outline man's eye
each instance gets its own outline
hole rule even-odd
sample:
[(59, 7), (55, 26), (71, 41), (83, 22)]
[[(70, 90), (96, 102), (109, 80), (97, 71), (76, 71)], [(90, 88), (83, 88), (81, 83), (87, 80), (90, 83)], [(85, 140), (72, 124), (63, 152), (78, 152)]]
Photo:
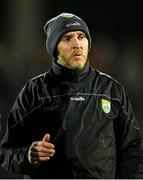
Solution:
[(70, 40), (70, 38), (65, 38), (66, 41)]
[(86, 37), (84, 35), (80, 35), (79, 38), (80, 39), (82, 39)]
[(64, 37), (63, 40), (65, 41), (69, 41), (70, 39), (70, 37)]

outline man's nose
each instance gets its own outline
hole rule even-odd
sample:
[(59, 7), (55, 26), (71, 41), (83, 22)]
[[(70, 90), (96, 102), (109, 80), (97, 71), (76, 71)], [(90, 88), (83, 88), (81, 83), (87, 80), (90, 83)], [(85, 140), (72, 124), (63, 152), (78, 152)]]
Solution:
[(73, 47), (78, 48), (82, 47), (81, 46), (81, 42), (78, 38), (74, 38), (73, 41)]

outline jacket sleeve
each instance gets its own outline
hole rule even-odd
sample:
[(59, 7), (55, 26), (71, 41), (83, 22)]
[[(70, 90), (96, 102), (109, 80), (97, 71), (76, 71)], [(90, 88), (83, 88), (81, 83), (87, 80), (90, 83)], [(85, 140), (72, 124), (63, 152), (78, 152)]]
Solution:
[(115, 131), (117, 150), (117, 176), (118, 178), (131, 179), (142, 179), (143, 177), (143, 150), (142, 141), (141, 130), (139, 124), (136, 119), (131, 103), (127, 94), (124, 88), (122, 86), (121, 92), (121, 96), (120, 109), (119, 114), (117, 120), (116, 118), (114, 123), (115, 127)]
[(18, 173), (26, 174), (28, 169), (29, 171), (30, 169), (30, 162), (28, 165), (28, 159), (26, 162), (26, 157), (27, 151), (31, 143), (29, 139), (30, 134), (25, 127), (23, 120), (31, 110), (33, 102), (32, 97), (33, 97), (31, 87), (31, 83), (27, 83), (27, 85), (22, 89), (18, 95), (12, 108), (8, 116), (6, 132), (1, 142), (0, 153), (0, 162), (3, 167), (11, 172)]

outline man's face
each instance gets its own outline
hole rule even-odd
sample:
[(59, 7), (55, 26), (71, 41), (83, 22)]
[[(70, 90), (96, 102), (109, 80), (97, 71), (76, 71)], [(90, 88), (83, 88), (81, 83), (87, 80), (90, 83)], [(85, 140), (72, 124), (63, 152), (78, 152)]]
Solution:
[(63, 66), (72, 69), (82, 69), (85, 65), (87, 61), (88, 51), (88, 40), (86, 37), (85, 33), (84, 33), (80, 31), (75, 31), (67, 33), (61, 38), (61, 40), (57, 47), (58, 60), (56, 61)]

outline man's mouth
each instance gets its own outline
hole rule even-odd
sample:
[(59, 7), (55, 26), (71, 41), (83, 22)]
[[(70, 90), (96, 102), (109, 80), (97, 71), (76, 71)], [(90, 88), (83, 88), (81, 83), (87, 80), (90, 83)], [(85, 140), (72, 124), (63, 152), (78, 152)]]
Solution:
[(81, 54), (74, 54), (74, 56), (81, 56)]
[(77, 52), (77, 53), (72, 54), (75, 56), (81, 56), (83, 54), (81, 52)]

